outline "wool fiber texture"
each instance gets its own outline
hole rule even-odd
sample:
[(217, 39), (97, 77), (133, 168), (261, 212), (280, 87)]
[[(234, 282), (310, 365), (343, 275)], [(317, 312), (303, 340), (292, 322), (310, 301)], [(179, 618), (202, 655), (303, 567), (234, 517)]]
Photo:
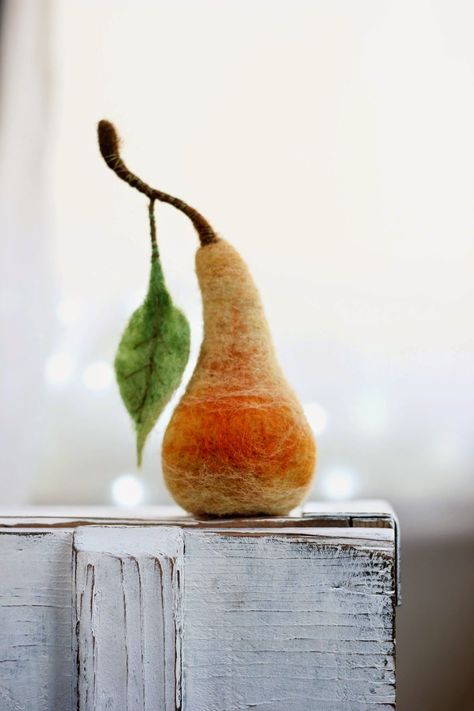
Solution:
[(168, 425), (163, 442), (162, 459), (165, 481), (175, 500), (188, 511), (198, 515), (285, 515), (302, 501), (310, 488), (315, 466), (316, 450), (314, 438), (297, 397), (288, 384), (277, 361), (258, 291), (242, 258), (230, 244), (221, 239), (200, 248), (196, 256), (196, 270), (202, 294), (204, 327), (204, 338), (195, 371)]
[(115, 372), (121, 395), (125, 405), (135, 424), (137, 443), (137, 459), (140, 466), (145, 441), (162, 411), (170, 399), (180, 382), (189, 357), (190, 345), (190, 332), (187, 320), (183, 314), (173, 303), (165, 284), (164, 277), (155, 244), (153, 250), (148, 292), (143, 304), (133, 313), (121, 339), (115, 359)]

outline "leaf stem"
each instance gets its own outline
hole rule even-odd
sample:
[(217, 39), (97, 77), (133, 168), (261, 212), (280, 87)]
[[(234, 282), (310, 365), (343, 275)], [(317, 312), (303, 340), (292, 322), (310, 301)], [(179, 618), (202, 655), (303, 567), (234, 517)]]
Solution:
[(155, 200), (152, 198), (149, 203), (148, 211), (149, 217), (150, 232), (152, 252), (151, 261), (153, 262), (159, 259), (159, 255), (156, 236), (156, 223), (154, 211), (154, 204)]
[(218, 241), (218, 236), (207, 220), (196, 210), (180, 199), (151, 187), (128, 169), (120, 155), (120, 141), (116, 130), (113, 124), (107, 120), (101, 120), (98, 125), (98, 137), (101, 154), (109, 168), (114, 171), (117, 176), (139, 191), (148, 196), (150, 203), (156, 200), (170, 204), (183, 213), (191, 220), (198, 234), (202, 246)]

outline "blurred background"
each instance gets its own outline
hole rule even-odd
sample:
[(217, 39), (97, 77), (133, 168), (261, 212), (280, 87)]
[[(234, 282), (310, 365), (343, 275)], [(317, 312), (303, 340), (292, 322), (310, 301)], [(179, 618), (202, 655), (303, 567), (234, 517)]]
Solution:
[[(121, 331), (146, 291), (149, 257), (146, 199), (116, 179), (99, 158), (95, 122), (105, 116), (116, 123), (124, 140), (123, 158), (148, 182), (195, 205), (244, 256), (259, 286), (282, 366), (304, 404), (319, 443), (318, 474), (312, 496), (317, 499), (386, 498), (394, 505), (401, 519), (403, 605), (400, 610), (398, 637), (399, 708), (403, 711), (474, 710), (472, 659), (474, 560), (474, 43), (474, 5), (468, 1), (240, 0), (154, 0), (3, 0), (0, 4), (0, 289), (1, 365), (0, 504), (170, 504), (160, 473), (160, 440), (180, 390), (146, 446), (143, 470), (136, 470), (133, 430), (115, 385), (112, 364)], [(189, 222), (167, 205), (157, 206), (158, 241), (170, 291), (191, 322), (193, 349), (184, 384), (192, 371), (202, 337), (201, 304), (193, 267), (197, 239)]]

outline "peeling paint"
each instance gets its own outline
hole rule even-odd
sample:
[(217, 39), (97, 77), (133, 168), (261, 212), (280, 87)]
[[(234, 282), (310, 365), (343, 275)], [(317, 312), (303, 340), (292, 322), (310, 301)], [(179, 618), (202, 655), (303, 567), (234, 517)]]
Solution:
[(174, 517), (157, 520), (84, 520), (76, 524), (63, 518), (49, 530), (50, 520), (18, 519), (19, 531), (11, 520), (0, 531), (0, 710), (11, 711), (241, 711), (252, 709), (259, 711), (386, 711), (395, 709), (395, 604), (397, 597), (397, 557), (394, 518), (369, 507), (366, 514), (358, 509), (339, 516), (333, 511), (287, 518), (205, 521)]

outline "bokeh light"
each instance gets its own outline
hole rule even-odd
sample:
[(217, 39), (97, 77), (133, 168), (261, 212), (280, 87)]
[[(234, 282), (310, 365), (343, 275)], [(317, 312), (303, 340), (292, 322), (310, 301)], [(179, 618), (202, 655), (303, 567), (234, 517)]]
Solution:
[(111, 491), (112, 500), (116, 505), (123, 506), (136, 506), (143, 502), (145, 493), (145, 490), (141, 479), (134, 475), (130, 474), (123, 474), (117, 478), (112, 482)]
[(356, 494), (359, 488), (359, 476), (355, 470), (349, 467), (341, 465), (335, 465), (322, 470), (319, 476), (319, 487), (322, 494), (327, 500), (345, 500), (353, 498)]

